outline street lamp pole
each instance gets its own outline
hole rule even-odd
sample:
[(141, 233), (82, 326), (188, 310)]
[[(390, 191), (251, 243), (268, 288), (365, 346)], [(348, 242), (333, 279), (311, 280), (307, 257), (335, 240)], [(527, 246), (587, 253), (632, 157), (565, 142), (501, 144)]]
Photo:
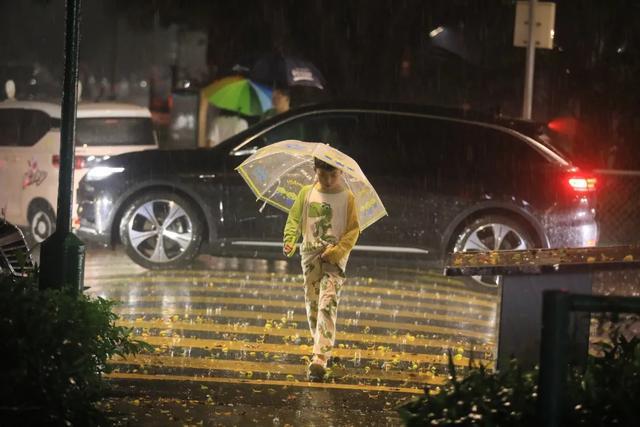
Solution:
[(76, 291), (81, 291), (83, 286), (85, 246), (71, 231), (74, 182), (75, 139), (76, 116), (78, 96), (78, 65), (80, 0), (66, 0), (65, 45), (65, 62), (61, 116), (60, 163), (57, 208), (56, 231), (41, 244), (41, 262), (39, 284), (41, 288), (54, 288), (69, 287)]
[(535, 13), (537, 0), (529, 0), (529, 15), (528, 38), (526, 62), (525, 79), (522, 115), (524, 119), (530, 120), (532, 117), (532, 104), (534, 80), (535, 57), (536, 43), (534, 36), (535, 36), (535, 30), (536, 20)]

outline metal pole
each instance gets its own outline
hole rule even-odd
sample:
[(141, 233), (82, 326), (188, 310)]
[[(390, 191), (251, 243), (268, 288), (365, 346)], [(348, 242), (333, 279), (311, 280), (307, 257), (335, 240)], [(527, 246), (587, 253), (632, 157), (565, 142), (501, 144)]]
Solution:
[(565, 291), (549, 290), (543, 292), (543, 305), (540, 356), (538, 413), (541, 418), (540, 425), (547, 427), (557, 427), (561, 425), (562, 410), (564, 406), (564, 400), (567, 371), (569, 330), (570, 294)]
[(532, 117), (532, 104), (534, 80), (535, 58), (535, 40), (534, 38), (536, 21), (535, 16), (535, 12), (537, 0), (529, 0), (529, 33), (527, 49), (524, 89), (522, 117), (525, 119), (530, 120)]
[(71, 221), (73, 193), (75, 135), (77, 102), (78, 56), (79, 16), (80, 0), (66, 0), (66, 7), (65, 67), (63, 90), (61, 118), (60, 172), (59, 177), (58, 205), (56, 229), (67, 234), (71, 229)]
[(57, 206), (56, 232), (42, 243), (41, 251), (40, 288), (50, 287), (55, 288), (70, 286), (76, 290), (82, 289), (83, 285), (84, 261), (84, 245), (76, 236), (71, 233), (72, 211), (74, 184), (75, 138), (77, 100), (79, 34), (79, 22), (80, 0), (66, 0), (65, 45), (65, 62), (61, 116), (60, 160)]

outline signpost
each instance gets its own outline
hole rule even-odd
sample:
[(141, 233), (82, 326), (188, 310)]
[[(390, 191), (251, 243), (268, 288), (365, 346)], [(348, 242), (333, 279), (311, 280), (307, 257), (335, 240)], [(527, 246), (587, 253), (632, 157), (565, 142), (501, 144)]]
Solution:
[[(517, 1), (516, 10), (514, 32), (514, 46), (519, 47), (527, 47), (527, 53), (525, 71), (525, 77), (522, 115), (524, 119), (530, 120), (532, 116), (532, 106), (534, 79), (535, 59), (535, 48), (553, 49), (555, 18), (555, 3), (549, 2), (539, 2), (535, 0), (528, 1)], [(529, 24), (534, 22), (534, 26)]]

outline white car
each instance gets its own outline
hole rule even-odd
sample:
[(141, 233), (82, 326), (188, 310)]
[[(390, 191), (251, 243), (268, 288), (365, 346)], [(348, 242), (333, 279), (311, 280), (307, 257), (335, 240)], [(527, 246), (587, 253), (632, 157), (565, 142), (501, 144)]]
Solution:
[[(40, 243), (54, 231), (58, 188), (61, 110), (59, 104), (9, 100), (0, 103), (0, 218), (27, 229), (34, 240)], [(115, 103), (79, 103), (77, 114), (76, 137), (76, 154), (74, 180), (74, 193), (80, 180), (88, 171), (87, 164), (121, 153), (157, 148), (157, 140), (148, 109), (134, 105)]]

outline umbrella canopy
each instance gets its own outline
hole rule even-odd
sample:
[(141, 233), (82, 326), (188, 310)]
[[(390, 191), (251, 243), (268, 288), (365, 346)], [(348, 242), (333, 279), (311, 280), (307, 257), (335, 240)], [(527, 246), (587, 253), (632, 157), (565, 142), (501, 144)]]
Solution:
[(203, 89), (203, 94), (210, 103), (219, 108), (240, 113), (241, 114), (251, 116), (261, 115), (272, 107), (271, 94), (271, 90), (267, 87), (241, 76), (233, 76), (220, 79)]
[(271, 205), (286, 212), (289, 211), (302, 187), (315, 182), (314, 158), (317, 158), (343, 171), (343, 179), (346, 186), (354, 194), (360, 228), (363, 230), (387, 214), (381, 200), (355, 160), (343, 153), (323, 143), (312, 143), (293, 140), (287, 140), (272, 144), (257, 151), (236, 168), (258, 198)]
[(252, 79), (269, 85), (286, 87), (299, 86), (303, 86), (312, 87), (323, 90), (326, 86), (326, 82), (323, 76), (314, 64), (305, 60), (285, 55), (269, 53), (256, 56), (252, 56), (246, 57), (233, 66), (234, 71), (248, 74)]

